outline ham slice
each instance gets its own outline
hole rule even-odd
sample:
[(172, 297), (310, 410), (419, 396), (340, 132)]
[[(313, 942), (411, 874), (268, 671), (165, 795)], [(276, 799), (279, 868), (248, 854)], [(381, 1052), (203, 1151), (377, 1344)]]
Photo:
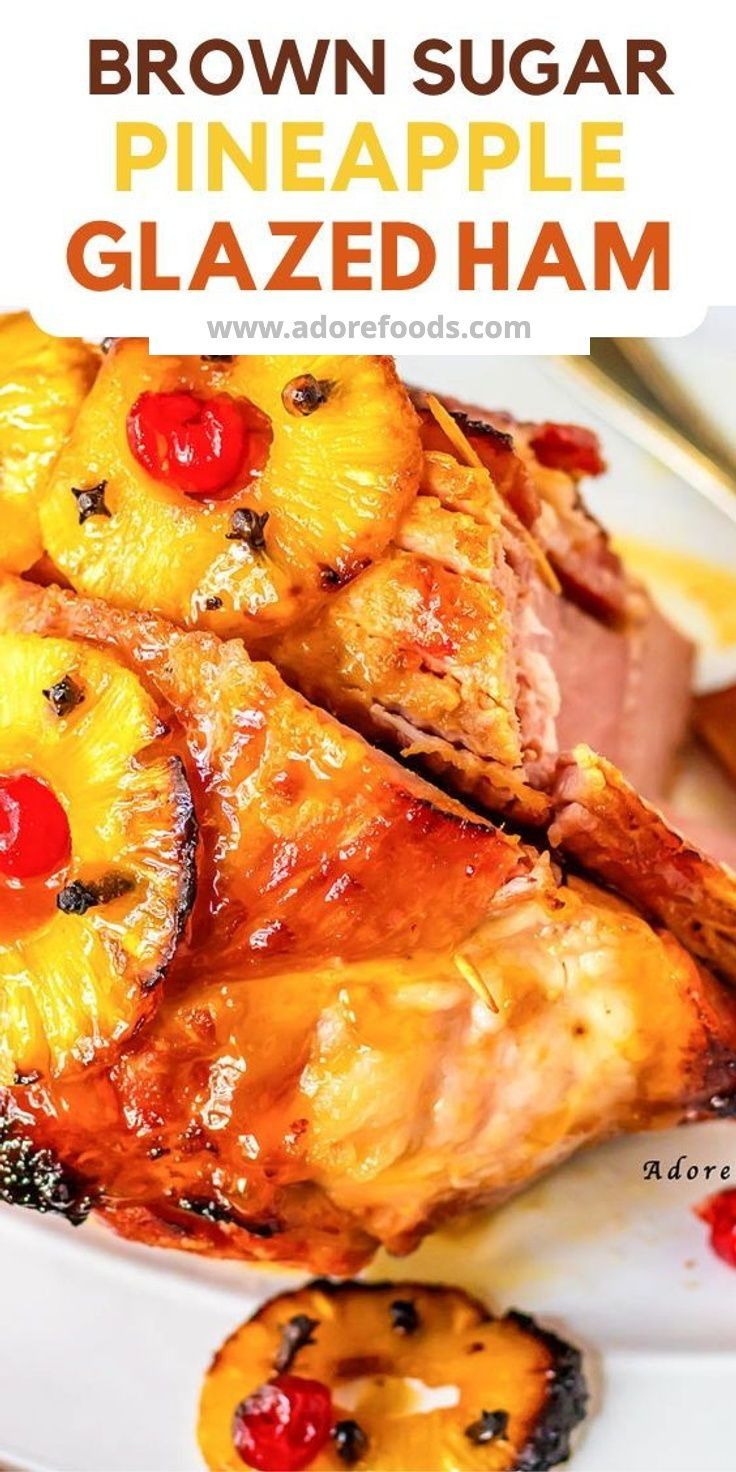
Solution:
[[(566, 751), (582, 741), (611, 760), (645, 796), (660, 797), (672, 772), (674, 756), (685, 735), (689, 710), (693, 651), (690, 643), (669, 624), (654, 604), (647, 600), (645, 616), (626, 627), (614, 628), (595, 619), (566, 598), (556, 598), (543, 588), (536, 588), (534, 598), (540, 622), (545, 631), (548, 656), (559, 691), (559, 713), (555, 722), (554, 742), (547, 747), (548, 759), (557, 751)], [(550, 774), (549, 760), (542, 775)]]
[(667, 927), (689, 951), (732, 985), (736, 980), (736, 926), (733, 908), (734, 874), (675, 830), (656, 807), (645, 801), (611, 764), (584, 746), (580, 746), (560, 759), (552, 791), (554, 818), (549, 830), (550, 842), (564, 855), (628, 899), (653, 920)]
[[(485, 808), (524, 823), (543, 825), (550, 817), (549, 787), (558, 754), (583, 741), (608, 758), (647, 796), (658, 798), (665, 788), (688, 718), (693, 647), (662, 616), (643, 587), (630, 577), (597, 522), (587, 512), (579, 494), (580, 466), (602, 468), (594, 437), (570, 427), (518, 426), (507, 416), (488, 415), (416, 395), (425, 453), (419, 494), (405, 513), (385, 556), (325, 599), (318, 617), (268, 645), (266, 651), (287, 679), (311, 699)], [(554, 464), (541, 464), (532, 446), (552, 446)]]

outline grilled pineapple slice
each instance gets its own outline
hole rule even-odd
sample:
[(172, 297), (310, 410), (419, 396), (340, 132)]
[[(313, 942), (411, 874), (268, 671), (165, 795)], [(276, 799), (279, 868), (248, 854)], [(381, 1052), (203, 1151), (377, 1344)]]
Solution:
[(98, 354), (80, 340), (51, 338), (40, 330), (27, 313), (0, 316), (0, 525), (0, 570), (20, 572), (29, 568), (43, 554), (38, 514), (39, 498), (52, 464), (65, 441), (98, 369)]
[[(301, 1289), (271, 1298), (219, 1348), (206, 1378), (200, 1404), (198, 1433), (201, 1451), (211, 1472), (240, 1472), (244, 1463), (257, 1467), (309, 1467), (319, 1472), (355, 1466), (377, 1472), (463, 1472), (524, 1468), (528, 1472), (544, 1472), (568, 1457), (571, 1432), (585, 1414), (587, 1395), (579, 1351), (516, 1312), (497, 1319), (462, 1289), (411, 1282), (374, 1284), (317, 1280)], [(274, 1391), (284, 1390), (280, 1415), (267, 1412)]]
[[(33, 635), (0, 635), (0, 769), (4, 791), (22, 773), (68, 822), (69, 844), (65, 854), (55, 845), (54, 872), (23, 879), (7, 873), (8, 845), (18, 824), (18, 809), (5, 802), (0, 840), (4, 868), (0, 878), (0, 1084), (90, 1064), (100, 1047), (125, 1035), (153, 1008), (156, 984), (171, 960), (193, 897), (194, 834), (191, 797), (179, 757), (157, 751), (154, 744), (162, 730), (155, 705), (134, 674), (108, 655), (79, 642)], [(35, 843), (49, 843), (49, 833), (30, 833)]]
[(257, 639), (293, 623), (331, 587), (340, 585), (383, 551), (418, 484), (421, 458), (417, 418), (389, 359), (363, 357), (255, 357), (212, 361), (194, 357), (151, 357), (143, 341), (120, 341), (109, 354), (56, 469), (41, 512), (45, 548), (78, 592), (98, 595), (119, 606), (157, 611), (179, 623)]

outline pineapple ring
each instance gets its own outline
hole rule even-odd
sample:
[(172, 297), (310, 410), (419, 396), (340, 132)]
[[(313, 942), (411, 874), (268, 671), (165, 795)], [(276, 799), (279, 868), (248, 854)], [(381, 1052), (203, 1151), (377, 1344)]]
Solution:
[[(286, 627), (317, 603), (325, 590), (343, 583), (384, 550), (417, 487), (422, 464), (417, 417), (389, 359), (374, 357), (312, 357), (263, 356), (210, 361), (194, 357), (152, 357), (141, 340), (120, 341), (109, 354), (57, 466), (40, 512), (46, 549), (77, 591), (99, 596), (119, 606), (158, 612), (178, 623), (258, 639)], [(150, 474), (130, 450), (127, 416), (142, 394), (183, 392), (211, 400), (221, 395), (252, 404), (268, 420), (272, 436), (265, 468), (251, 479), (244, 471), (225, 500), (197, 498)], [(104, 511), (82, 517), (74, 490), (98, 490), (104, 487)], [(248, 520), (256, 512), (257, 537), (240, 536), (232, 515), (244, 507)]]
[(579, 1352), (520, 1313), (494, 1319), (480, 1302), (461, 1289), (413, 1282), (389, 1283), (313, 1281), (304, 1288), (272, 1297), (218, 1349), (205, 1379), (199, 1407), (198, 1440), (205, 1462), (212, 1472), (243, 1472), (243, 1462), (233, 1443), (233, 1413), (260, 1386), (284, 1373), (328, 1386), (332, 1396), (333, 1424), (330, 1438), (311, 1459), (292, 1463), (324, 1472), (352, 1465), (378, 1472), (468, 1472), (520, 1468), (541, 1472), (568, 1457), (571, 1431), (584, 1417), (587, 1399)]
[[(173, 955), (193, 899), (195, 835), (191, 794), (179, 757), (145, 751), (162, 731), (155, 706), (135, 675), (109, 655), (78, 642), (40, 636), (0, 634), (0, 773), (26, 772), (50, 785), (67, 815), (71, 832), (71, 857), (58, 874), (27, 882), (0, 880), (0, 1085), (90, 1064), (100, 1048), (127, 1035), (153, 1008), (155, 988)], [(71, 896), (70, 913), (64, 913), (56, 901), (63, 888)], [(71, 677), (75, 704), (57, 697), (70, 689), (63, 677)]]
[(66, 439), (96, 373), (99, 359), (94, 351), (80, 340), (52, 338), (43, 333), (26, 313), (0, 316), (0, 523), (2, 527), (0, 569), (13, 572), (24, 572), (40, 558), (43, 550), (39, 520), (39, 500), (53, 462)]

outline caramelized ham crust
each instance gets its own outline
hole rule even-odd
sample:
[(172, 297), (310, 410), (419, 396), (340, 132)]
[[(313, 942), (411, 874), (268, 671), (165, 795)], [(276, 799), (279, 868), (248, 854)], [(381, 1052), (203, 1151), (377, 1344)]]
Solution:
[(711, 859), (669, 826), (661, 812), (643, 799), (611, 764), (581, 745), (559, 762), (554, 789), (555, 817), (549, 831), (551, 842), (591, 873), (628, 898), (658, 922), (667, 926), (693, 954), (699, 957), (732, 984), (736, 984), (736, 920), (733, 904), (736, 875), (726, 866)]

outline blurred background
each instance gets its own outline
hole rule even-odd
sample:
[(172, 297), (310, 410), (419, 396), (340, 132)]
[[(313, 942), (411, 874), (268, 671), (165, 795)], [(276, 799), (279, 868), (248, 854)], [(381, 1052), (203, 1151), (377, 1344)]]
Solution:
[(689, 337), (654, 341), (643, 339), (599, 339), (592, 342), (591, 365), (637, 399), (642, 406), (663, 417), (673, 429), (683, 434), (703, 453), (712, 457), (736, 483), (736, 421), (733, 402), (736, 389), (736, 308), (715, 308), (710, 310), (700, 329)]

